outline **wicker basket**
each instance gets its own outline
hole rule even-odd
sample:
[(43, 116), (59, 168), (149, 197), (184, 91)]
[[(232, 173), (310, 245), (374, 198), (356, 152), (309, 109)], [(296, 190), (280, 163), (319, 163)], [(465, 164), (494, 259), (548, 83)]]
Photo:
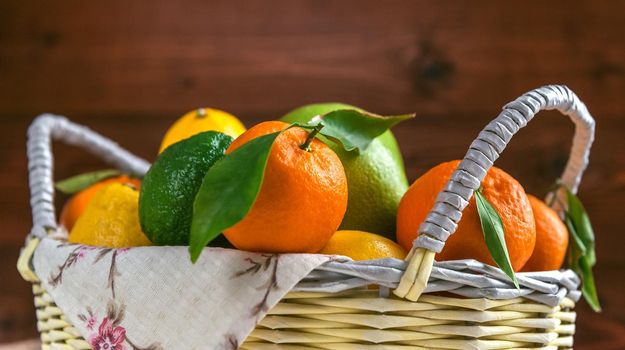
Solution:
[[(360, 262), (331, 261), (315, 269), (267, 313), (240, 348), (248, 349), (564, 349), (573, 347), (575, 303), (579, 298), (579, 278), (569, 270), (517, 274), (521, 289), (516, 289), (501, 270), (472, 260), (434, 262), (434, 254), (443, 250), (445, 239), (454, 232), (463, 210), (488, 170), (515, 133), (540, 110), (555, 109), (570, 117), (576, 126), (572, 150), (561, 180), (572, 192), (576, 190), (587, 163), (594, 132), (594, 122), (583, 103), (566, 86), (546, 86), (526, 93), (511, 103), (479, 134), (425, 221), (406, 262), (390, 259)], [(29, 130), (28, 149), (33, 227), (18, 261), (18, 268), (25, 280), (32, 282), (39, 330), (44, 349), (91, 349), (90, 345), (67, 319), (43, 286), (32, 264), (32, 257), (42, 241), (57, 232), (53, 195), (51, 140), (55, 139), (83, 147), (123, 170), (141, 174), (147, 171), (149, 164), (120, 148), (116, 144), (86, 128), (72, 123), (63, 117), (44, 115), (35, 120)], [(377, 284), (380, 288), (372, 289), (370, 284)]]

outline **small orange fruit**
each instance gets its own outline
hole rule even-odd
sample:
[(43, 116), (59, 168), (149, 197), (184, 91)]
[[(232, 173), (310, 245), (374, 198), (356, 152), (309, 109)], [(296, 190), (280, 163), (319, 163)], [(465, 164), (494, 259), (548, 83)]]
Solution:
[[(523, 187), (511, 176), (499, 168), (492, 167), (482, 183), (482, 193), (493, 206), (501, 217), (504, 226), (506, 243), (512, 267), (516, 271), (520, 270), (532, 255), (536, 239), (536, 230), (531, 205)], [(418, 229), (435, 203), (436, 197), (443, 189), (460, 161), (456, 160), (440, 164), (427, 172), (412, 184), (400, 202), (397, 219), (397, 235), (399, 243), (408, 250), (412, 247), (412, 243), (418, 234)], [(436, 256), (437, 260), (473, 259), (493, 265), (495, 264), (485, 243), (480, 221), (474, 197), (470, 199), (470, 203), (464, 210), (456, 232), (449, 237), (441, 253)]]
[(62, 210), (59, 221), (61, 225), (65, 227), (68, 232), (71, 231), (79, 217), (81, 216), (87, 206), (91, 201), (96, 193), (101, 189), (112, 183), (130, 184), (139, 189), (142, 180), (127, 175), (123, 175), (115, 177), (109, 178), (96, 183), (81, 191), (75, 194), (67, 201)]
[(536, 228), (536, 244), (533, 253), (521, 271), (541, 271), (558, 270), (563, 264), (566, 254), (569, 240), (568, 231), (566, 227), (555, 210), (546, 205), (543, 201), (533, 196), (528, 195), (532, 208), (535, 220)]
[(369, 260), (394, 257), (392, 258), (404, 259), (406, 255), (406, 251), (399, 245), (393, 241), (385, 237), (375, 234), (367, 232), (354, 230), (341, 230), (334, 233), (324, 248), (319, 252), (320, 254), (348, 256), (354, 260)]
[[(255, 202), (246, 216), (238, 223), (224, 232), (227, 239), (238, 249), (258, 252), (281, 253), (292, 252), (315, 253), (324, 247), (343, 219), (347, 205), (347, 182), (344, 170), (339, 158), (328, 146), (316, 139), (312, 140), (308, 151), (299, 147), (306, 142), (309, 133), (303, 129), (295, 127), (285, 131), (276, 138), (268, 156), (263, 183)], [(226, 152), (228, 154), (255, 138), (285, 129), (289, 124), (277, 121), (269, 121), (258, 124), (244, 133), (231, 144)]]

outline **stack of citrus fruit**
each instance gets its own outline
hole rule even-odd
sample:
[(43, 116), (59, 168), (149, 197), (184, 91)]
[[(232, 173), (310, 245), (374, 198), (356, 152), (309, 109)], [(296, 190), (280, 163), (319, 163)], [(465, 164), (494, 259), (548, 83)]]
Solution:
[[(389, 128), (396, 123), (345, 104), (334, 103), (310, 105), (293, 110), (278, 121), (262, 122), (247, 130), (235, 116), (215, 109), (202, 108), (189, 112), (176, 121), (165, 134), (156, 160), (142, 181), (127, 175), (109, 178), (94, 184), (72, 197), (65, 206), (61, 215), (61, 223), (68, 229), (70, 242), (111, 247), (147, 245), (191, 245), (192, 257), (220, 233), (237, 249), (258, 252), (283, 253), (317, 253), (348, 256), (356, 260), (387, 258), (403, 259), (411, 248), (420, 226), (459, 163), (455, 161), (443, 163), (427, 171), (408, 188), (401, 153)], [(566, 255), (569, 234), (559, 215), (539, 199), (526, 194), (521, 184), (503, 170), (493, 167), (482, 182), (480, 193), (501, 218), (510, 265), (516, 272), (560, 269)], [(473, 197), (459, 222), (457, 232), (449, 238), (443, 251), (437, 255), (437, 260), (474, 259), (495, 265), (487, 244), (478, 206)]]
[(69, 231), (71, 231), (79, 217), (80, 217), (97, 192), (101, 189), (113, 183), (117, 183), (126, 184), (140, 189), (141, 180), (127, 175), (122, 175), (120, 176), (112, 177), (98, 182), (91, 186), (81, 191), (75, 195), (66, 203), (61, 212), (60, 219), (60, 224), (65, 227)]
[[(557, 270), (562, 265), (568, 242), (568, 234), (565, 227), (555, 211), (536, 198), (526, 194), (522, 186), (511, 176), (497, 167), (492, 167), (481, 184), (484, 197), (491, 203), (501, 218), (505, 234), (505, 240), (512, 267), (516, 272), (524, 268), (529, 271)], [(434, 205), (437, 196), (444, 188), (460, 162), (453, 161), (440, 164), (431, 169), (413, 183), (402, 199), (397, 216), (397, 235), (399, 243), (406, 249), (410, 249), (420, 226)], [(464, 210), (455, 233), (449, 237), (442, 252), (437, 255), (437, 260), (473, 259), (495, 265), (486, 243), (475, 199), (474, 197)]]
[[(243, 220), (224, 231), (224, 235), (236, 247), (244, 250), (266, 252), (299, 252), (316, 253), (322, 248), (339, 226), (347, 208), (347, 182), (344, 170), (338, 157), (329, 147), (317, 139), (313, 139), (307, 147), (299, 147), (305, 144), (309, 134), (304, 129), (292, 128), (285, 131), (275, 140), (267, 160), (264, 179), (257, 198), (252, 207)], [(258, 137), (286, 129), (290, 124), (277, 121), (271, 121), (258, 124), (237, 138), (225, 153), (233, 152), (243, 145)]]

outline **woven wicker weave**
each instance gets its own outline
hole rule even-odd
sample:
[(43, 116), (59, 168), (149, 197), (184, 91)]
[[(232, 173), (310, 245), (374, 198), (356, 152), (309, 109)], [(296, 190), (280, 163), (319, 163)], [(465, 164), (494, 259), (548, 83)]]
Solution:
[[(575, 192), (588, 161), (588, 155), (594, 134), (594, 122), (582, 102), (565, 86), (547, 86), (530, 92), (505, 107), (502, 113), (480, 133), (424, 224), (407, 261), (329, 262), (315, 270), (269, 312), (240, 348), (247, 349), (562, 349), (572, 348), (575, 317), (574, 306), (580, 294), (577, 290), (579, 279), (572, 271), (554, 271), (518, 274), (520, 289), (515, 289), (500, 269), (472, 261), (433, 262), (434, 254), (442, 249), (445, 241), (455, 230), (462, 211), (488, 169), (503, 150), (513, 135), (541, 109), (556, 109), (570, 116), (577, 126), (570, 158), (561, 181)], [(125, 171), (142, 174), (147, 171), (149, 164), (124, 150), (109, 140), (84, 127), (72, 123), (63, 117), (44, 115), (37, 118), (29, 130), (28, 149), (33, 227), (18, 262), (18, 268), (25, 279), (33, 283), (39, 330), (44, 349), (90, 349), (89, 345), (72, 325), (65, 320), (63, 313), (42, 286), (30, 260), (40, 239), (55, 232), (57, 227), (53, 202), (52, 157), (50, 144), (53, 139), (83, 147)], [(379, 291), (366, 286), (377, 283)]]

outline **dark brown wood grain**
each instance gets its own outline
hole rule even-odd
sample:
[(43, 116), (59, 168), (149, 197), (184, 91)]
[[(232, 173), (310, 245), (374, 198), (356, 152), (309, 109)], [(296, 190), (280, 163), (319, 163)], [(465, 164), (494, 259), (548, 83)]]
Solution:
[[(0, 1), (0, 184), (2, 191), (0, 202), (0, 342), (36, 336), (30, 288), (15, 272), (15, 260), (30, 220), (26, 179), (25, 132), (32, 117), (44, 111), (63, 114), (112, 138), (143, 157), (152, 160), (166, 126), (185, 111), (200, 106), (218, 107), (236, 114), (249, 125), (261, 120), (276, 118), (300, 104), (321, 101), (345, 101), (379, 113), (417, 112), (417, 119), (395, 128), (411, 180), (440, 161), (462, 157), (469, 143), (505, 103), (529, 89), (548, 83), (565, 83), (578, 93), (597, 120), (597, 138), (580, 194), (591, 215), (598, 237), (597, 277), (605, 312), (596, 315), (580, 305), (576, 343), (578, 349), (625, 349), (625, 260), (622, 233), (625, 193), (625, 43), (622, 39), (625, 3), (614, 0), (598, 2), (588, 1), (461, 2), (389, 1), (194, 1), (176, 2), (128, 1), (88, 2), (74, 0), (55, 3)], [(573, 128), (567, 120), (556, 113), (543, 113), (516, 138), (497, 164), (519, 179), (530, 192), (541, 196), (565, 164)], [(59, 178), (102, 166), (97, 160), (74, 148), (55, 144), (55, 174)]]

